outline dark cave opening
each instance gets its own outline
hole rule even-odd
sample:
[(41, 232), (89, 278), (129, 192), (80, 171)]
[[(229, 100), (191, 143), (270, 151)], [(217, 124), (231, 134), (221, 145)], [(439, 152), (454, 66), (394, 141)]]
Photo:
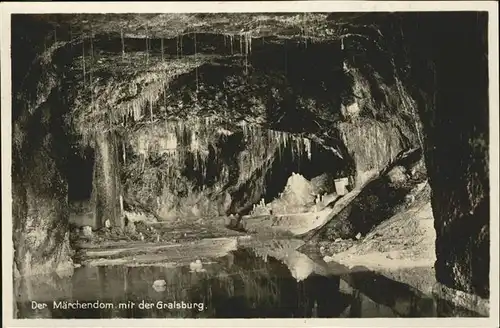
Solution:
[(68, 200), (70, 201), (87, 201), (91, 199), (93, 186), (94, 166), (95, 157), (93, 148), (87, 147), (83, 150), (79, 150), (74, 147), (72, 147), (69, 153), (67, 161)]
[[(315, 143), (311, 143), (311, 158), (308, 158), (307, 154), (303, 153), (298, 154), (294, 152), (288, 147), (281, 153), (278, 161), (276, 161), (266, 175), (265, 182), (265, 192), (262, 197), (266, 202), (270, 202), (282, 192), (288, 180), (293, 173), (300, 174), (309, 181), (314, 178), (319, 176), (325, 174), (331, 178), (343, 177), (349, 170), (348, 163), (336, 156), (330, 151)], [(332, 184), (329, 188), (333, 188)], [(328, 190), (333, 192), (333, 189)]]
[(289, 145), (281, 149), (277, 157), (268, 168), (265, 172), (260, 171), (255, 174), (264, 174), (263, 185), (259, 186), (254, 185), (260, 179), (253, 179), (244, 185), (232, 195), (235, 200), (230, 211), (239, 213), (241, 215), (247, 215), (252, 209), (253, 204), (257, 203), (258, 201), (251, 203), (248, 198), (252, 193), (248, 191), (253, 188), (262, 190), (261, 199), (268, 203), (279, 197), (279, 194), (283, 192), (288, 181), (293, 173), (299, 174), (309, 181), (314, 178), (324, 175), (327, 181), (331, 181), (333, 183), (327, 184), (325, 192), (331, 193), (335, 191), (333, 179), (348, 176), (353, 169), (352, 162), (339, 158), (331, 151), (316, 143), (311, 142), (311, 155), (310, 159), (306, 153), (293, 151)]

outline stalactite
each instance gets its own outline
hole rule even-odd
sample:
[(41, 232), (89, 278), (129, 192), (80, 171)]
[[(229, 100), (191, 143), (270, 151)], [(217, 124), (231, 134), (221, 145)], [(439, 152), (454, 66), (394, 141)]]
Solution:
[(146, 38), (145, 36), (146, 44), (146, 64), (149, 64), (149, 42), (148, 29), (146, 26)]
[(180, 56), (182, 59), (183, 51), (183, 36), (181, 33), (180, 38)]
[[(123, 213), (124, 211), (124, 202), (123, 195), (120, 194), (119, 198), (120, 208), (120, 213)], [(125, 275), (125, 291), (127, 288), (127, 275)]]
[(93, 37), (93, 30), (91, 25), (90, 44), (90, 59), (89, 78), (91, 97), (91, 107), (94, 111), (95, 109), (94, 94), (93, 83), (93, 79), (92, 68), (94, 61), (94, 56)]
[[(163, 64), (164, 61), (164, 40), (162, 36), (161, 41), (161, 58)], [(177, 49), (177, 57), (178, 55), (178, 47)]]
[[(93, 30), (91, 26), (90, 44), (90, 49), (91, 65), (92, 65), (94, 58), (94, 54), (93, 37)], [(92, 70), (90, 70), (90, 74), (92, 74)]]
[(304, 13), (303, 20), (303, 27), (304, 41), (305, 47), (307, 50), (308, 42), (307, 25), (307, 18), (306, 13)]
[(176, 58), (179, 59), (181, 58), (181, 40), (182, 36), (181, 35), (177, 35), (176, 38)]
[(194, 33), (194, 54), (196, 66), (195, 68), (196, 82), (196, 91), (198, 94), (199, 89), (198, 72), (197, 55), (197, 46), (196, 37), (196, 33)]
[(230, 43), (231, 53), (233, 56), (234, 52), (233, 47), (233, 42), (234, 36), (232, 35), (228, 36), (230, 37)]
[(121, 37), (122, 53), (122, 57), (124, 60), (125, 56), (125, 47), (124, 38), (123, 27), (121, 30)]
[(306, 151), (307, 153), (308, 159), (311, 160), (312, 158), (311, 143), (309, 139), (304, 139)]
[(122, 139), (122, 152), (123, 162), (126, 166), (126, 150), (125, 143)]
[(57, 43), (57, 27), (55, 24), (54, 29), (54, 43)]
[(167, 112), (167, 106), (166, 91), (166, 86), (164, 83), (163, 88), (163, 96), (165, 112)]
[(153, 122), (153, 98), (152, 100), (150, 97), (149, 102), (150, 118), (151, 122)]
[[(248, 56), (250, 49), (250, 40), (249, 33), (244, 33), (244, 55), (245, 74), (246, 75), (248, 75)], [(240, 34), (240, 39), (241, 41), (242, 37)]]
[(287, 53), (287, 47), (286, 49), (287, 43), (285, 39), (284, 44), (284, 51), (285, 57), (284, 55), (285, 67), (285, 76), (287, 73), (287, 65), (288, 67), (287, 60), (288, 62)]
[(69, 30), (70, 47), (72, 50), (73, 42), (73, 36), (71, 27), (70, 25)]
[(85, 36), (82, 27), (82, 63), (84, 87), (86, 84), (86, 72), (85, 55)]

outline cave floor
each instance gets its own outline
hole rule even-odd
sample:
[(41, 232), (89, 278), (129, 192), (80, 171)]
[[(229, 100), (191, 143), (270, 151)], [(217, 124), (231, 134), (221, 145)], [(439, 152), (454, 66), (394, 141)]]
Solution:
[(236, 248), (238, 239), (245, 236), (244, 233), (228, 229), (224, 226), (223, 221), (198, 219), (194, 220), (159, 222), (151, 223), (136, 222), (134, 231), (107, 229), (102, 229), (93, 233), (92, 238), (73, 237), (73, 247), (76, 251), (74, 259), (77, 264), (96, 266), (107, 265), (127, 265), (131, 266), (150, 265), (165, 266), (180, 265), (205, 258), (221, 256)]
[[(77, 266), (71, 274), (52, 274), (16, 280), (16, 301), (17, 317), (22, 318), (156, 318), (176, 317), (191, 318), (326, 317), (355, 318), (366, 317), (401, 317), (478, 316), (478, 313), (457, 307), (446, 301), (425, 293), (397, 279), (408, 274), (413, 277), (424, 272), (418, 268), (395, 270), (386, 273), (359, 266), (352, 268), (336, 262), (325, 262), (320, 252), (302, 252), (303, 240), (291, 238), (264, 238), (253, 235), (236, 234), (229, 236), (156, 243), (140, 241), (88, 245), (80, 259), (81, 266)], [(35, 311), (30, 307), (33, 300), (40, 302), (54, 300), (88, 302), (104, 302), (115, 305), (113, 309), (105, 308), (82, 311), (73, 309), (51, 308)], [(133, 302), (137, 304), (143, 301), (155, 304), (162, 302), (183, 302), (191, 304), (203, 304), (203, 310), (181, 308), (171, 309), (154, 307), (148, 310), (117, 308), (116, 304)]]

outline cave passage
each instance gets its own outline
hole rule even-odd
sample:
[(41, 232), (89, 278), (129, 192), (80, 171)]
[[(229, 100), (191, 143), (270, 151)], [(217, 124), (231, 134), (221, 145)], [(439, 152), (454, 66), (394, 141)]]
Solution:
[[(311, 142), (310, 156), (305, 152), (298, 152), (289, 144), (276, 152), (278, 153), (275, 159), (265, 172), (258, 171), (256, 174), (264, 174), (263, 180), (256, 178), (243, 185), (238, 191), (232, 195), (235, 200), (232, 211), (237, 212), (241, 215), (247, 215), (252, 209), (253, 204), (258, 203), (260, 199), (264, 199), (265, 203), (268, 203), (279, 197), (284, 190), (290, 177), (294, 174), (299, 174), (309, 181), (320, 176), (324, 176), (324, 178), (332, 183), (326, 185), (322, 193), (327, 193), (336, 192), (333, 183), (333, 179), (347, 176), (353, 170), (352, 163), (344, 160), (335, 155), (333, 152), (314, 142)], [(252, 194), (249, 188), (254, 188), (262, 191), (260, 197), (252, 202), (244, 198)], [(246, 204), (243, 207), (238, 209), (238, 204)], [(256, 185), (256, 181), (260, 181), (263, 185)]]
[(75, 151), (74, 148), (70, 149), (67, 162), (68, 195), (68, 201), (87, 201), (91, 199), (93, 186), (94, 168), (94, 152), (92, 148), (88, 147), (81, 151)]
[[(349, 170), (348, 163), (335, 155), (332, 151), (324, 149), (323, 147), (315, 143), (311, 143), (311, 155), (310, 159), (305, 153), (297, 153), (292, 151), (290, 147), (286, 147), (284, 151), (280, 154), (279, 160), (274, 163), (266, 176), (265, 183), (265, 193), (263, 197), (266, 202), (272, 201), (276, 197), (282, 192), (288, 180), (293, 173), (300, 174), (309, 180), (319, 176), (325, 174), (333, 178), (343, 177)], [(329, 192), (335, 191), (330, 189)]]

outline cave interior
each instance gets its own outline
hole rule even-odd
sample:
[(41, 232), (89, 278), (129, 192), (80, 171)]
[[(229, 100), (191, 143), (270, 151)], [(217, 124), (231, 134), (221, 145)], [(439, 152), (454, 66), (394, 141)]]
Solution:
[[(447, 286), (485, 297), (489, 296), (489, 186), (487, 169), (488, 135), (488, 83), (485, 33), (488, 15), (473, 12), (440, 14), (399, 13), (355, 14), (344, 13), (256, 14), (202, 14), (12, 15), (13, 139), (13, 184), (16, 193), (14, 211), (15, 243), (23, 243), (22, 231), (26, 231), (26, 211), (37, 206), (55, 208), (41, 228), (55, 230), (47, 236), (62, 241), (69, 226), (67, 204), (87, 203), (94, 227), (101, 228), (109, 220), (112, 225), (124, 227), (123, 202), (139, 206), (161, 219), (211, 217), (249, 214), (258, 201), (270, 202), (279, 197), (291, 176), (298, 172), (308, 181), (324, 175), (330, 183), (321, 192), (335, 192), (333, 179), (349, 177), (351, 188), (363, 183), (366, 172), (381, 172), (407, 150), (421, 149), (430, 183), (436, 233), (436, 278)], [(17, 255), (16, 262), (20, 271), (36, 264), (23, 263), (24, 255)], [(41, 241), (32, 246), (39, 253), (45, 244)], [(44, 206), (35, 201), (51, 198)], [(447, 27), (435, 29), (445, 19)], [(26, 245), (17, 252), (28, 252)], [(456, 117), (459, 110), (465, 117)]]

